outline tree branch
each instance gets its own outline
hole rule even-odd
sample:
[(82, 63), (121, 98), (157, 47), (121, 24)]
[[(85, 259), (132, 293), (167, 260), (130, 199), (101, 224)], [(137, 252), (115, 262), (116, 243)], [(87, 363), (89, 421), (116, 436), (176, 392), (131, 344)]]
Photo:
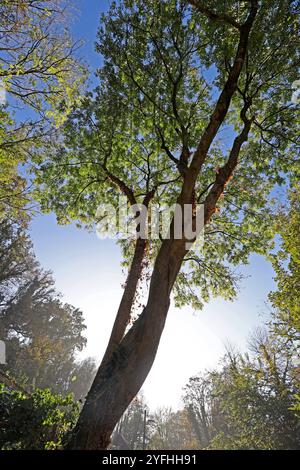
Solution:
[(239, 42), (234, 62), (231, 68), (226, 82), (217, 102), (209, 123), (204, 131), (194, 155), (184, 182), (180, 199), (186, 201), (191, 201), (197, 177), (206, 158), (209, 149), (218, 131), (226, 116), (233, 96), (236, 91), (239, 79), (246, 57), (250, 32), (256, 17), (258, 9), (258, 4), (257, 0), (251, 0), (251, 7), (246, 22), (241, 26)]
[(204, 218), (205, 224), (208, 223), (216, 208), (216, 203), (223, 192), (229, 180), (230, 180), (237, 165), (240, 151), (243, 144), (247, 141), (253, 119), (247, 119), (246, 113), (251, 104), (251, 101), (247, 101), (242, 109), (240, 114), (244, 124), (242, 131), (235, 139), (227, 161), (224, 166), (219, 169), (214, 183), (205, 200), (204, 205)]
[(241, 25), (233, 18), (230, 16), (226, 14), (221, 14), (211, 10), (204, 5), (200, 0), (189, 0), (189, 3), (208, 18), (212, 20), (222, 22), (230, 25), (239, 30), (241, 29)]

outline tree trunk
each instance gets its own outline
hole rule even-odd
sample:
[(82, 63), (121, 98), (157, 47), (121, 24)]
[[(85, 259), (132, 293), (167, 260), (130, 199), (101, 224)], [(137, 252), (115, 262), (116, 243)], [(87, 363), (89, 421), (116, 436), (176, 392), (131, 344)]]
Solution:
[(131, 312), (137, 288), (137, 286), (141, 276), (143, 268), (143, 261), (147, 244), (147, 240), (138, 238), (136, 242), (135, 250), (133, 258), (126, 282), (125, 288), (122, 297), (118, 310), (111, 334), (107, 347), (100, 366), (101, 367), (108, 361), (115, 349), (121, 341), (125, 333), (126, 328), (128, 325), (130, 320)]
[(152, 276), (147, 304), (139, 318), (114, 351), (110, 360), (99, 369), (87, 398), (74, 432), (67, 448), (72, 449), (106, 449), (110, 442), (110, 437), (116, 424), (145, 381), (154, 361), (170, 304), (170, 293), (186, 252), (184, 240), (165, 240), (156, 261)]

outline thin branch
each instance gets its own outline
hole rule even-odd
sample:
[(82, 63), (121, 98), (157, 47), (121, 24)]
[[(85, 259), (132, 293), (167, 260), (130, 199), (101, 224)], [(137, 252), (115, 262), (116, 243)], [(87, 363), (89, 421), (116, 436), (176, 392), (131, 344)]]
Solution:
[(189, 0), (189, 3), (208, 18), (212, 20), (222, 22), (230, 25), (239, 30), (241, 29), (241, 25), (233, 18), (230, 15), (218, 13), (208, 8), (199, 0)]

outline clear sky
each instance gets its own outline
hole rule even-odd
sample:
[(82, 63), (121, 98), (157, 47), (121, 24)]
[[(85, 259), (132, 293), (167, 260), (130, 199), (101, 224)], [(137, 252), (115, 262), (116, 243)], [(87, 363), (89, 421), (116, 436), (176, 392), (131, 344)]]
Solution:
[[(236, 344), (242, 349), (246, 347), (248, 333), (268, 318), (269, 309), (266, 303), (268, 292), (274, 288), (272, 267), (259, 256), (253, 255), (249, 266), (240, 269), (246, 277), (242, 283), (236, 302), (227, 302), (220, 299), (210, 302), (200, 313), (188, 308), (179, 310), (171, 306), (167, 321), (155, 363), (144, 387), (144, 392), (149, 405), (153, 408), (157, 406), (179, 406), (182, 388), (190, 376), (206, 368), (215, 367), (223, 352), (226, 340)], [(57, 226), (55, 216), (38, 215), (31, 223), (31, 233), (36, 254), (43, 267), (52, 270), (58, 290), (62, 292), (64, 300), (82, 309), (86, 321), (88, 344), (83, 356), (92, 355), (99, 361), (104, 351), (122, 292), (120, 285), (124, 279), (120, 265), (121, 258), (118, 246), (111, 240), (100, 240), (95, 233), (89, 233), (71, 226)], [(101, 58), (94, 52), (94, 44), (101, 11), (105, 11), (109, 3), (107, 0), (74, 0), (78, 8), (77, 18), (73, 23), (73, 31), (77, 38), (83, 38), (86, 42), (81, 51), (84, 58), (92, 70), (101, 65)]]

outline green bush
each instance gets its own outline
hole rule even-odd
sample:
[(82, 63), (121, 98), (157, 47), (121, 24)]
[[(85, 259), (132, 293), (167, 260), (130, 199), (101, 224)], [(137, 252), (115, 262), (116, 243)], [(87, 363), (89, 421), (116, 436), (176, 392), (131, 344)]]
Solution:
[(55, 395), (48, 389), (37, 389), (29, 395), (22, 392), (11, 389), (0, 383), (0, 450), (25, 449), (32, 449), (36, 450), (47, 449), (61, 449), (63, 436), (73, 427), (77, 419), (79, 411), (79, 406), (73, 399), (72, 394), (65, 397), (59, 395)]

